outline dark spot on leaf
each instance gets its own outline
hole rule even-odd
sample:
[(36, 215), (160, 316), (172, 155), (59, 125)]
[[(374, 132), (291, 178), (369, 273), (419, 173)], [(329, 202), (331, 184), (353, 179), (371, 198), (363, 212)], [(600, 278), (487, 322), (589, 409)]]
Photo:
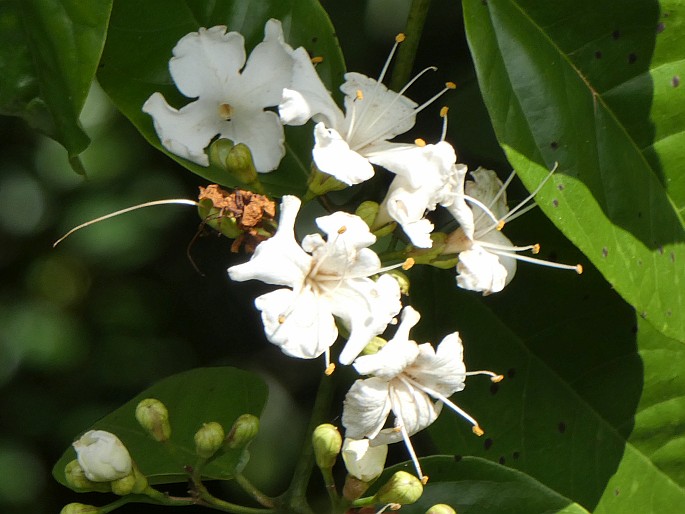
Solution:
[(672, 252), (670, 254), (671, 261), (674, 262), (675, 262), (675, 254), (676, 253)]
[(558, 207), (559, 203), (557, 199), (553, 199), (552, 203), (554, 207)]
[(562, 421), (558, 423), (558, 431), (563, 434), (564, 433), (565, 433), (567, 427), (565, 422)]
[(642, 311), (640, 314), (640, 316), (644, 319), (648, 318), (647, 317), (647, 313), (646, 311)]
[(499, 386), (497, 383), (493, 383), (492, 385), (491, 383), (490, 390), (491, 394), (494, 395), (498, 392), (499, 388)]
[(550, 144), (551, 149), (556, 150), (558, 147), (559, 146), (557, 141), (552, 141)]
[(498, 461), (500, 465), (504, 465), (506, 461), (505, 462), (505, 458), (504, 456), (500, 456), (499, 460)]
[(487, 5), (488, 1), (487, 3), (487, 0), (481, 0), (482, 5)]
[(491, 448), (493, 444), (493, 440), (491, 438), (487, 438), (484, 442), (484, 449), (487, 450)]
[(662, 245), (659, 245), (658, 247), (658, 251), (660, 255), (663, 255), (664, 254), (664, 250)]
[(642, 214), (643, 215), (641, 211), (638, 211), (637, 216), (638, 218), (642, 218)]
[(582, 299), (584, 301), (586, 301), (590, 299), (590, 295), (588, 293), (584, 293), (586, 294), (583, 294)]
[(516, 373), (516, 372), (515, 368), (511, 368), (507, 371), (507, 375), (509, 379), (513, 379)]
[(637, 261), (637, 265), (639, 266), (643, 266), (641, 265), (643, 264), (641, 259), (638, 259)]
[(514, 452), (513, 452), (512, 456), (514, 460), (518, 460), (520, 456), (520, 452), (516, 451)]
[(454, 461), (456, 462), (460, 462), (462, 460), (462, 456), (460, 455), (454, 455)]
[(620, 492), (620, 489), (619, 488), (615, 488), (614, 493), (615, 496), (619, 496)]
[(677, 75), (675, 75), (671, 80), (671, 84), (674, 88), (679, 86), (680, 82), (680, 77)]
[(603, 257), (607, 257), (608, 255), (608, 249), (607, 247), (603, 247), (602, 249), (602, 253)]
[(602, 52), (598, 50), (596, 51), (595, 51), (594, 55), (596, 59), (601, 59), (602, 57)]
[(661, 22), (660, 21), (657, 25), (656, 30), (657, 33), (660, 33), (664, 31), (666, 26), (665, 27), (665, 23)]
[(671, 317), (672, 316), (672, 312), (671, 309), (668, 309), (666, 312), (667, 317)]
[(566, 187), (562, 184), (558, 184), (557, 188), (559, 189), (557, 190), (563, 191), (565, 188)]
[(634, 53), (630, 53), (627, 60), (629, 64), (632, 64), (636, 62), (637, 60), (637, 55)]
[(634, 334), (636, 334), (638, 331), (638, 327), (637, 325), (633, 325), (631, 328), (631, 332)]
[(621, 35), (619, 30), (617, 29), (613, 31), (611, 35), (614, 40), (615, 40), (619, 39)]

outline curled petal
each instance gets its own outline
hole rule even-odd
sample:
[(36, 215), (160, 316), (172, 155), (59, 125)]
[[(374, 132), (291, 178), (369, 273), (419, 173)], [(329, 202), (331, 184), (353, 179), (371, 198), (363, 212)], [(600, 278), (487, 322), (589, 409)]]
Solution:
[(490, 209), (497, 219), (502, 219), (509, 211), (506, 199), (506, 193), (502, 190), (503, 184), (494, 171), (480, 167), (471, 173), (473, 180), (466, 181), (465, 188), (465, 193), (479, 200)]
[(457, 283), (459, 287), (469, 290), (481, 292), (485, 295), (492, 293), (501, 291), (508, 282), (508, 274), (507, 270), (500, 262), (498, 256), (485, 250), (479, 244), (474, 244), (471, 249), (459, 253), (459, 260), (457, 266)]
[(318, 168), (322, 171), (349, 185), (357, 184), (366, 181), (374, 175), (373, 167), (364, 157), (352, 150), (348, 144), (334, 128), (327, 129), (322, 122), (315, 125), (315, 145), (313, 151), (313, 158)]
[(390, 412), (390, 404), (388, 382), (375, 377), (355, 381), (346, 395), (343, 406), (342, 423), (346, 430), (346, 436), (355, 439), (361, 439), (365, 437), (372, 439), (380, 432), (384, 425)]
[(463, 391), (466, 371), (463, 361), (463, 347), (458, 333), (454, 332), (446, 336), (438, 346), (437, 351), (428, 343), (419, 345), (419, 356), (415, 361), (406, 371), (411, 378), (422, 385), (447, 397), (458, 391)]

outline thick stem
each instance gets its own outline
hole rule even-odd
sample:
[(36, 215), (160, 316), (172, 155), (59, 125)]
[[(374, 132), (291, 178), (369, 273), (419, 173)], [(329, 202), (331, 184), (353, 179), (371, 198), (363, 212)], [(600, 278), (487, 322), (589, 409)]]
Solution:
[(247, 507), (231, 503), (212, 496), (202, 484), (195, 484), (197, 499), (197, 504), (202, 505), (217, 510), (234, 514), (275, 514), (277, 510), (271, 509), (267, 509)]
[(412, 0), (412, 2), (405, 30), (406, 39), (399, 47), (396, 61), (393, 70), (390, 89), (397, 91), (400, 90), (408, 81), (412, 71), (417, 50), (430, 4), (430, 0)]
[(256, 487), (245, 477), (241, 474), (237, 474), (235, 478), (237, 482), (241, 487), (245, 491), (253, 497), (257, 502), (266, 507), (271, 508), (275, 507), (275, 503), (274, 499), (266, 495)]

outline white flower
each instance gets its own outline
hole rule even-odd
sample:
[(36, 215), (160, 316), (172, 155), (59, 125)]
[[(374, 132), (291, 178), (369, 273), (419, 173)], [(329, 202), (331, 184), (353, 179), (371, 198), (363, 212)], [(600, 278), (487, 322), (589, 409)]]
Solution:
[(348, 473), (363, 482), (370, 482), (376, 479), (384, 470), (388, 449), (387, 445), (370, 446), (368, 439), (358, 439), (345, 438), (342, 448), (342, 457)]
[(126, 448), (120, 440), (112, 433), (100, 430), (91, 430), (83, 435), (80, 439), (74, 442), (73, 446), (77, 454), (77, 459), (87, 478), (94, 482), (108, 482), (128, 476), (132, 470), (132, 460)]
[[(444, 403), (473, 424), (473, 431), (479, 436), (483, 433), (476, 420), (450, 401), (447, 397), (463, 389), (466, 376), (477, 374), (488, 374), (493, 381), (499, 381), (502, 377), (486, 371), (466, 372), (463, 360), (463, 348), (457, 331), (443, 338), (436, 351), (429, 343), (419, 345), (409, 338), (409, 331), (420, 319), (419, 313), (410, 307), (405, 307), (402, 313), (402, 320), (394, 337), (375, 354), (359, 357), (353, 365), (361, 375), (371, 375), (370, 378), (357, 380), (348, 391), (344, 403), (342, 422), (346, 429), (346, 436), (357, 439), (368, 438), (372, 446), (404, 440), (420, 477), (422, 472), (409, 438), (435, 421)], [(394, 415), (394, 428), (384, 428), (390, 412)]]
[(456, 187), (464, 187), (457, 181), (457, 175), (466, 166), (456, 163), (456, 155), (452, 146), (444, 140), (436, 144), (398, 148), (377, 156), (376, 163), (394, 172), (396, 175), (381, 206), (374, 225), (383, 225), (392, 219), (400, 224), (414, 246), (421, 248), (429, 248), (433, 245), (430, 235), (434, 228), (432, 223), (424, 217), (426, 212), (434, 210), (438, 204), (447, 202), (453, 195)]
[[(313, 157), (318, 169), (349, 185), (360, 183), (372, 177), (374, 173), (372, 163), (384, 165), (379, 160), (384, 153), (399, 146), (407, 146), (387, 141), (406, 132), (414, 126), (416, 114), (443, 93), (442, 92), (420, 106), (402, 94), (413, 81), (399, 93), (387, 89), (381, 82), (399, 41), (395, 45), (378, 80), (372, 79), (361, 74), (352, 72), (345, 74), (345, 81), (339, 89), (344, 93), (345, 115), (335, 103), (318, 76), (307, 53), (301, 50), (293, 52), (292, 56), (296, 62), (293, 83), (283, 91), (283, 99), (278, 108), (283, 124), (302, 125), (310, 118), (317, 122), (314, 132), (315, 138)], [(452, 87), (451, 83), (443, 92)]]
[[(447, 207), (460, 224), (460, 228), (448, 236), (444, 253), (459, 253), (457, 285), (465, 289), (481, 292), (485, 295), (501, 291), (513, 278), (516, 271), (516, 259), (557, 268), (574, 270), (582, 274), (582, 265), (573, 266), (554, 263), (517, 254), (522, 251), (539, 252), (538, 244), (516, 247), (501, 231), (505, 223), (528, 211), (533, 205), (526, 205), (546, 182), (554, 170), (542, 182), (535, 191), (510, 211), (507, 205), (506, 188), (513, 177), (513, 173), (504, 185), (493, 170), (479, 168), (471, 173), (473, 180), (466, 181), (462, 194), (457, 193), (451, 196), (451, 202)], [(466, 169), (458, 177), (463, 184)], [(473, 208), (469, 207), (466, 202), (473, 204)]]
[(178, 110), (170, 106), (159, 92), (154, 93), (143, 105), (143, 111), (153, 116), (155, 129), (164, 147), (172, 153), (203, 166), (210, 165), (204, 149), (216, 135), (232, 140), (235, 144), (244, 143), (251, 151), (257, 172), (266, 172), (276, 169), (285, 153), (283, 127), (276, 113), (263, 109), (279, 104), (283, 90), (291, 81), (293, 61), (289, 54), (293, 51), (283, 40), (283, 32), (279, 21), (272, 19), (266, 22), (264, 40), (256, 46), (246, 62), (243, 36), (236, 32), (227, 32), (225, 26), (200, 29), (183, 37), (175, 47), (169, 65), (170, 74), (180, 92), (187, 97), (197, 99)]
[(379, 258), (369, 247), (376, 239), (360, 217), (341, 212), (318, 218), (315, 222), (326, 235), (326, 240), (319, 234), (308, 235), (303, 239), (301, 248), (297, 243), (294, 234), (295, 219), (301, 203), (296, 196), (283, 196), (279, 226), (276, 235), (260, 244), (249, 262), (229, 268), (230, 278), (239, 281), (257, 279), (270, 284), (287, 286), (258, 297), (254, 303), (261, 312), (267, 338), (289, 355), (301, 358), (315, 358), (325, 353), (328, 366), (330, 348), (339, 334), (333, 317), (340, 319), (350, 331), (350, 336), (338, 360), (343, 364), (350, 364), (373, 337), (385, 330), (388, 324), (401, 309), (399, 284), (391, 275), (382, 275), (376, 280), (368, 278), (383, 271)]

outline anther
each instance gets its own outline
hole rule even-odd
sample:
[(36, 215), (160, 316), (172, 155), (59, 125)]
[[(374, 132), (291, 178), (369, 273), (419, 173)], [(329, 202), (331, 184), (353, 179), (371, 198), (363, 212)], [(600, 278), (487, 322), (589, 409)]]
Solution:
[(332, 375), (335, 370), (336, 367), (335, 363), (330, 363), (327, 367), (324, 372), (326, 376), (328, 376)]
[(324, 61), (324, 57), (322, 56), (316, 56), (311, 58), (311, 62), (315, 65), (320, 63)]
[(410, 269), (414, 266), (415, 262), (415, 261), (413, 258), (409, 257), (404, 262), (401, 267), (405, 271)]
[(447, 116), (449, 109), (447, 106), (443, 106), (440, 110), (440, 114), (439, 112), (440, 117), (444, 118)]
[(500, 219), (502, 220), (499, 220), (495, 228), (496, 228), (497, 231), (501, 231), (503, 228), (505, 224), (505, 220), (504, 219)]
[(484, 430), (478, 425), (474, 425), (472, 428), (472, 432), (476, 435), (480, 437), (480, 436), (484, 435)]
[(360, 101), (363, 100), (364, 96), (362, 90), (358, 89), (356, 92), (356, 100)]
[(230, 104), (226, 103), (221, 103), (223, 104), (219, 104), (218, 110), (219, 114), (220, 117), (228, 121), (230, 121), (231, 118), (233, 114), (233, 109)]
[(583, 272), (583, 266), (581, 264), (577, 264), (576, 266), (576, 270), (578, 274), (582, 274)]
[(396, 35), (395, 40), (396, 43), (402, 43), (406, 38), (405, 34), (404, 33), (400, 33)]
[(538, 254), (540, 251), (540, 244), (536, 244), (538, 243), (534, 244), (532, 249), (531, 250), (532, 253), (534, 254)]
[(456, 89), (456, 83), (449, 81), (445, 83), (445, 87), (448, 89)]
[(347, 230), (347, 227), (345, 226), (341, 226), (337, 231), (338, 234), (340, 235), (344, 234)]
[(500, 374), (490, 378), (493, 383), (497, 383), (503, 380), (504, 378), (504, 376)]
[(281, 324), (285, 323), (286, 319), (286, 316), (282, 314), (278, 316), (278, 320), (279, 324)]
[(426, 142), (426, 141), (420, 138), (416, 138), (414, 142), (418, 147), (425, 147), (427, 143)]
[(421, 480), (422, 485), (426, 485), (429, 480), (429, 476), (428, 475), (424, 475), (421, 479), (420, 482)]

